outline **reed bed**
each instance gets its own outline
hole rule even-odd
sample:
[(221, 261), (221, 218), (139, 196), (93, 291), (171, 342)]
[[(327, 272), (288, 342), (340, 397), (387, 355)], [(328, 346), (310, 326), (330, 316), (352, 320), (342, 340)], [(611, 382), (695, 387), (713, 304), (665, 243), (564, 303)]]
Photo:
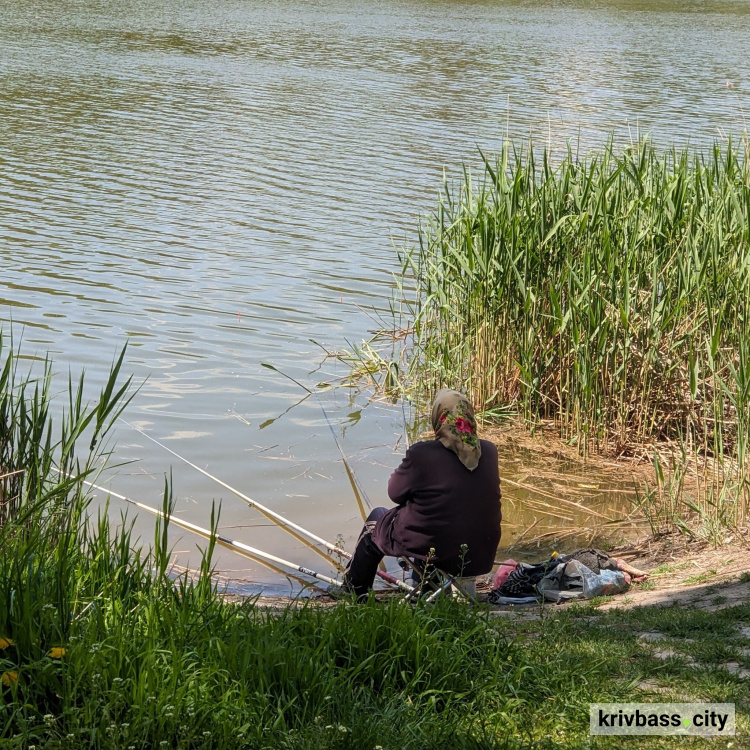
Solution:
[(397, 308), (408, 316), (393, 327), (410, 330), (402, 360), (387, 371), (398, 370), (403, 387), (422, 394), (447, 386), (464, 389), (481, 412), (516, 410), (531, 429), (542, 420), (554, 422), (560, 436), (586, 453), (633, 455), (659, 444), (699, 462), (704, 476), (695, 500), (705, 506), (709, 494), (731, 505), (731, 522), (742, 522), (748, 511), (747, 474), (750, 385), (750, 168), (746, 145), (716, 145), (709, 153), (658, 149), (646, 141), (620, 151), (610, 142), (598, 152), (581, 158), (570, 150), (554, 164), (548, 153), (506, 145), (496, 159), (484, 158), (484, 172), (477, 181), (467, 171), (456, 185), (445, 184), (435, 212), (422, 223), (418, 245), (405, 254)]

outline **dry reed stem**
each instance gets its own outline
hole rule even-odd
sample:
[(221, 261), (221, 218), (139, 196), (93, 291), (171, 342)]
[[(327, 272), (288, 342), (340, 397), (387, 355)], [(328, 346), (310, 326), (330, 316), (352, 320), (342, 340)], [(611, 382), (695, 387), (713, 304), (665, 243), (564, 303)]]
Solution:
[(19, 475), (25, 473), (26, 469), (21, 469), (13, 471), (4, 474), (0, 474), (0, 480)]
[(586, 507), (579, 503), (561, 498), (529, 485), (525, 485), (503, 476), (501, 483), (505, 482), (528, 492), (546, 497), (555, 501), (555, 502), (582, 510), (590, 514), (609, 521), (614, 520), (604, 514), (598, 512)]

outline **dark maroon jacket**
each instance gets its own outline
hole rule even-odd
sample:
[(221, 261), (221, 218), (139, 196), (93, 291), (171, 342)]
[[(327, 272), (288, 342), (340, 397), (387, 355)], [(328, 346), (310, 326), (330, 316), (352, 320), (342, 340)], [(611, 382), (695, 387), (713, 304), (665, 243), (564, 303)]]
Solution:
[[(388, 486), (388, 495), (397, 505), (378, 520), (373, 532), (373, 540), (386, 555), (427, 558), (430, 548), (434, 549), (433, 563), (447, 572), (467, 576), (482, 575), (491, 570), (501, 534), (501, 508), (497, 450), (493, 443), (481, 440), (482, 455), (478, 466), (473, 472), (464, 467), (455, 453), (445, 447), (437, 440), (415, 443), (407, 451), (401, 464), (391, 475)], [(469, 548), (462, 562), (461, 544)]]

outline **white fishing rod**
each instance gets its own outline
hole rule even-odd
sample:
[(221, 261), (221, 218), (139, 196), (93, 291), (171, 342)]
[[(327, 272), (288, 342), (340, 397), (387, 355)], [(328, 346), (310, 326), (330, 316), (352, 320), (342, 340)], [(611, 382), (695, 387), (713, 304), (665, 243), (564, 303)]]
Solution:
[(173, 515), (168, 515), (158, 509), (131, 499), (118, 493), (89, 481), (81, 479), (83, 483), (146, 511), (180, 527), (210, 539), (214, 538), (223, 545), (251, 559), (258, 561), (267, 561), (301, 573), (335, 586), (340, 586), (340, 581), (324, 575), (306, 567), (302, 566), (266, 552), (257, 549), (238, 541), (210, 531), (201, 527), (178, 518)]
[[(277, 520), (287, 531), (291, 529), (304, 536), (324, 546), (330, 551), (347, 559), (352, 559), (352, 554), (329, 542), (286, 518), (249, 497), (185, 458), (143, 431), (120, 417), (121, 421), (177, 458), (222, 486), (244, 501), (251, 507), (259, 511), (268, 517)], [(412, 591), (414, 587), (382, 570), (378, 570), (377, 575), (383, 580), (405, 591)]]

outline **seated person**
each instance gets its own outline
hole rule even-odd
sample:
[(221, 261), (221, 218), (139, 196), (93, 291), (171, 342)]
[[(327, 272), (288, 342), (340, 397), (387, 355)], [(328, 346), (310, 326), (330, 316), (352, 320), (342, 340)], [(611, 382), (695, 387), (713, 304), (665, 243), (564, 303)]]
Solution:
[(344, 577), (344, 590), (362, 597), (371, 589), (378, 565), (384, 556), (407, 557), (428, 563), (452, 575), (470, 577), (485, 574), (491, 570), (501, 534), (501, 508), (497, 450), (491, 442), (477, 439), (474, 410), (465, 396), (453, 390), (441, 390), (435, 398), (431, 418), (435, 439), (414, 444), (408, 449), (400, 466), (393, 472), (388, 484), (388, 495), (397, 506), (391, 509), (375, 508), (368, 518)]

